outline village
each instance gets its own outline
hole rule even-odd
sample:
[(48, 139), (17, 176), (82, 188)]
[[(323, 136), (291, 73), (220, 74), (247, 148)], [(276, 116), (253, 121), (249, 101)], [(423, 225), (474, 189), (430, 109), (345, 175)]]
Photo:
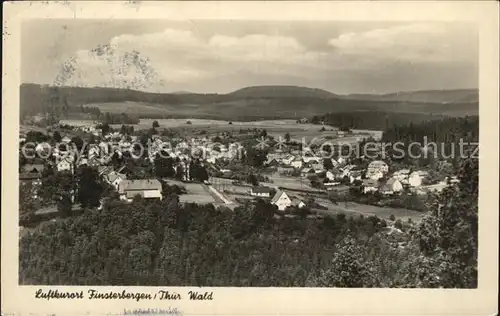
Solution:
[[(89, 167), (97, 171), (99, 178), (117, 193), (120, 200), (131, 202), (137, 195), (146, 199), (162, 199), (165, 185), (181, 187), (179, 197), (181, 203), (191, 203), (223, 205), (232, 209), (253, 200), (264, 199), (276, 206), (277, 210), (293, 217), (301, 211), (310, 216), (342, 212), (391, 217), (395, 214), (407, 218), (418, 218), (420, 209), (401, 201), (410, 199), (412, 203), (424, 200), (427, 194), (440, 191), (458, 181), (456, 177), (431, 174), (426, 170), (404, 168), (392, 171), (387, 162), (379, 159), (353, 159), (348, 157), (324, 158), (324, 153), (315, 148), (304, 149), (296, 146), (269, 146), (257, 165), (248, 166), (249, 148), (236, 141), (217, 136), (211, 138), (206, 135), (192, 135), (184, 137), (170, 137), (157, 134), (130, 133), (124, 124), (119, 132), (98, 124), (81, 126), (57, 126), (46, 131), (31, 131), (20, 134), (20, 182), (32, 184), (33, 196), (39, 199), (38, 191), (48, 170), (57, 173), (74, 175), (79, 168)], [(57, 212), (57, 207), (45, 204), (37, 213)], [(76, 204), (75, 197), (78, 187), (71, 194), (71, 203)], [(126, 161), (141, 161), (133, 164)], [(340, 132), (338, 137), (343, 137), (344, 133)], [(101, 209), (105, 199), (101, 199)]]

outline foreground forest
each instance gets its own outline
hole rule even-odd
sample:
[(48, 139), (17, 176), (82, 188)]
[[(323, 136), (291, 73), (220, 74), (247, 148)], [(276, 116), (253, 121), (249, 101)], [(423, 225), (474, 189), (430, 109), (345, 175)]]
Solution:
[(275, 207), (263, 201), (237, 208), (233, 211), (208, 205), (187, 204), (182, 206), (173, 192), (160, 201), (148, 201), (137, 198), (129, 205), (114, 199), (102, 210), (87, 210), (81, 215), (44, 223), (20, 238), (19, 274), (21, 284), (98, 285), (254, 286), (369, 287), (449, 287), (472, 288), (477, 287), (477, 230), (478, 162), (474, 159), (464, 159), (461, 164), (458, 185), (446, 189), (431, 201), (428, 212), (419, 224), (404, 223), (401, 231), (389, 234), (388, 223), (375, 217), (347, 217), (343, 215), (314, 219), (299, 216), (294, 218), (275, 216)]

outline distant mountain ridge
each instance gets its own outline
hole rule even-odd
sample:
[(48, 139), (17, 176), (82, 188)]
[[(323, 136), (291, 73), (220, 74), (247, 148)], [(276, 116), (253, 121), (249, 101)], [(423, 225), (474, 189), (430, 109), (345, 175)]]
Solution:
[(278, 86), (270, 85), (268, 86), (252, 86), (243, 88), (230, 93), (228, 95), (243, 97), (248, 97), (257, 98), (261, 97), (265, 98), (288, 97), (306, 97), (329, 98), (339, 98), (339, 95), (333, 93), (325, 90), (314, 88), (305, 87), (297, 86)]
[(473, 102), (478, 102), (479, 98), (479, 89), (452, 89), (450, 90), (429, 90), (407, 91), (376, 95), (377, 94), (352, 94), (344, 96), (345, 98), (352, 99), (361, 100), (384, 101), (420, 102), (427, 103), (450, 103)]
[[(434, 92), (418, 92), (383, 95), (358, 95), (342, 96), (324, 90), (291, 86), (268, 86), (248, 87), (227, 94), (173, 93), (154, 93), (125, 89), (90, 87), (53, 87), (35, 84), (22, 84), (20, 88), (20, 103), (21, 117), (50, 112), (60, 113), (83, 106), (100, 108), (101, 112), (119, 113), (134, 113), (143, 118), (162, 118), (185, 117), (219, 119), (239, 121), (264, 119), (299, 118), (330, 113), (368, 111), (378, 111), (390, 113), (404, 113), (461, 116), (478, 114), (478, 102), (474, 101), (475, 91), (449, 90)], [(424, 101), (415, 102), (407, 95), (416, 96)], [(446, 102), (450, 100), (462, 100), (459, 102)]]

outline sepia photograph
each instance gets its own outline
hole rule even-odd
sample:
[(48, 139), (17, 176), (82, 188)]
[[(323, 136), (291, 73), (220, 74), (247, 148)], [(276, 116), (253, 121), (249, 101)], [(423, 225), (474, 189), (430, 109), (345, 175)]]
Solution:
[(85, 2), (9, 3), (10, 20), (4, 24), (2, 143), (2, 300), (8, 301), (1, 314), (20, 315), (36, 310), (43, 314), (172, 315), (404, 315), (486, 315), (496, 301), (498, 257), (498, 153), (498, 40), (498, 27), (486, 4), (378, 3), (310, 2), (166, 2)]
[(401, 23), (369, 22), (213, 21), (168, 22), (164, 21), (36, 20), (22, 23), (19, 152), (19, 284), (50, 285), (100, 285), (185, 286), (477, 288), (478, 155), (478, 29), (470, 23), (438, 22)]

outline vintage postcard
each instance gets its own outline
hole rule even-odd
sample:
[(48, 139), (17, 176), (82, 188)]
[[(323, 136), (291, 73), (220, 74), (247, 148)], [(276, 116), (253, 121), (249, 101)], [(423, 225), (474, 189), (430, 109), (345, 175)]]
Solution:
[(2, 121), (2, 315), (491, 315), (496, 313), (498, 284), (498, 74), (498, 2), (155, 2), (54, 1), (4, 3)]

